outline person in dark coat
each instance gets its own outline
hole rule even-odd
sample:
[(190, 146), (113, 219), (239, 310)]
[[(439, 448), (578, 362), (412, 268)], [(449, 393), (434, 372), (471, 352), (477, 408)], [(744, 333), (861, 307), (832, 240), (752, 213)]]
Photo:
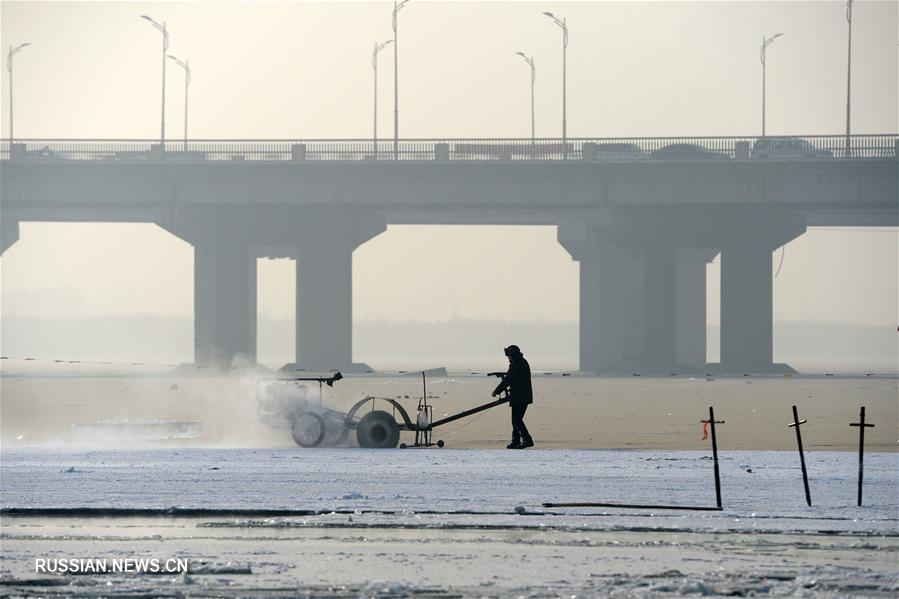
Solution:
[(523, 420), (527, 408), (533, 401), (530, 367), (517, 345), (511, 345), (503, 349), (509, 361), (509, 368), (492, 394), (495, 397), (503, 391), (508, 391), (510, 398), (512, 429), (512, 439), (507, 449), (522, 449), (534, 446), (533, 440)]

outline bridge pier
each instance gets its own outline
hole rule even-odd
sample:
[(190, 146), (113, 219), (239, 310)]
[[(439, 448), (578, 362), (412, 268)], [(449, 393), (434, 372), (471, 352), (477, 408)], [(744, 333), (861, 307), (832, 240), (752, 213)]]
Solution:
[(15, 220), (7, 218), (0, 219), (0, 256), (7, 251), (19, 238), (19, 222)]
[(168, 211), (165, 219), (157, 222), (159, 226), (192, 245), (194, 249), (194, 367), (228, 370), (236, 366), (255, 365), (257, 354), (257, 254), (253, 244), (254, 228), (250, 211), (229, 206), (215, 209), (185, 209), (181, 207)]
[(646, 238), (610, 235), (586, 226), (559, 225), (559, 241), (580, 265), (580, 370), (597, 373), (622, 374), (638, 373), (659, 374), (705, 370), (706, 363), (706, 265), (718, 251), (703, 249), (679, 249), (669, 238), (654, 242)]
[(771, 370), (773, 363), (773, 311), (772, 252), (767, 246), (745, 245), (726, 248), (722, 251), (721, 264), (721, 367), (729, 371), (766, 372)]
[(296, 332), (295, 363), (285, 365), (281, 370), (290, 371), (300, 370), (322, 372), (334, 370), (362, 372), (371, 370), (365, 363), (354, 363), (352, 359), (352, 311), (353, 297), (352, 274), (352, 255), (356, 248), (387, 229), (383, 219), (370, 214), (365, 218), (342, 215), (318, 215), (304, 219), (299, 227), (298, 256), (296, 263)]
[(579, 299), (579, 369), (586, 372), (619, 374), (629, 369), (627, 364), (638, 358), (643, 346), (642, 302), (633, 301), (636, 296), (642, 299), (643, 291), (642, 269), (638, 268), (642, 259), (640, 252), (620, 247), (592, 230), (560, 225), (558, 229), (558, 240), (580, 266)]
[(707, 279), (706, 266), (719, 253), (715, 250), (697, 249), (677, 249), (676, 265), (676, 362), (679, 367), (691, 368), (700, 371), (705, 370), (707, 361)]
[(643, 336), (642, 369), (658, 372), (673, 369), (676, 362), (676, 344), (677, 322), (676, 295), (677, 291), (676, 252), (669, 248), (658, 246), (651, 246), (643, 250), (643, 268), (644, 286), (643, 319), (644, 327)]
[(286, 367), (316, 371), (327, 371), (333, 369), (352, 369), (352, 253), (355, 248), (347, 244), (328, 244), (331, 246), (301, 249), (296, 265), (296, 364)]
[(194, 243), (194, 305), (195, 365), (228, 369), (238, 363), (255, 364), (256, 359), (257, 307), (257, 278), (256, 257), (248, 243), (219, 238)]
[[(699, 371), (734, 373), (772, 373), (793, 371), (789, 366), (773, 363), (773, 314), (772, 251), (805, 232), (806, 222), (803, 214), (764, 206), (733, 209), (710, 208), (695, 205), (668, 209), (638, 207), (611, 210), (596, 215), (597, 227), (585, 229), (591, 234), (600, 235), (621, 247), (631, 248), (641, 253), (642, 260), (630, 266), (639, 270), (643, 287), (629, 286), (624, 301), (623, 321), (636, 331), (639, 327), (625, 310), (640, 306), (639, 320), (643, 326), (639, 352), (624, 352), (623, 370), (657, 373)], [(705, 265), (718, 251), (704, 248), (719, 248), (722, 254), (721, 307), (721, 363), (706, 364)]]
[(255, 364), (257, 351), (257, 257), (273, 255), (296, 258), (296, 331), (295, 362), (283, 366), (284, 371), (369, 370), (366, 364), (352, 364), (352, 253), (358, 246), (386, 230), (386, 222), (380, 213), (355, 207), (329, 208), (318, 206), (275, 208), (264, 211), (225, 206), (213, 212), (206, 210), (176, 210), (161, 226), (194, 246), (195, 264), (195, 365), (227, 369), (238, 363)]
[(709, 365), (712, 370), (729, 373), (795, 373), (789, 365), (773, 363), (773, 251), (804, 233), (806, 229), (805, 219), (801, 215), (773, 213), (769, 211), (747, 215), (738, 228), (729, 228), (730, 238), (722, 245), (720, 306), (721, 314), (720, 365)]
[[(651, 244), (642, 250), (643, 262), (635, 267), (642, 268), (643, 286), (641, 319), (643, 326), (642, 345), (639, 353), (630, 357), (631, 370), (661, 374), (680, 372), (703, 371), (706, 364), (706, 265), (718, 252), (710, 250), (676, 248), (661, 244)], [(632, 296), (631, 302), (640, 304), (640, 296)]]

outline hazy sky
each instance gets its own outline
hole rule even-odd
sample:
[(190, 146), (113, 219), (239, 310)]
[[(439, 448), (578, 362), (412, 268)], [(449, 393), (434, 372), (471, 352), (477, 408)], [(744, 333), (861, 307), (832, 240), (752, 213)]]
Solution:
[[(572, 37), (568, 50), (568, 135), (573, 136), (754, 135), (760, 131), (761, 36), (786, 32), (768, 51), (768, 134), (840, 134), (845, 128), (846, 29), (845, 2), (481, 2), (412, 0), (399, 15), (401, 137), (516, 137), (529, 135), (528, 69), (515, 50), (535, 55), (537, 136), (559, 136), (561, 116), (561, 33), (542, 11), (566, 17)], [(4, 48), (27, 41), (33, 44), (15, 57), (16, 137), (151, 138), (159, 134), (161, 35), (138, 15), (167, 21), (171, 36), (170, 53), (192, 64), (190, 135), (195, 138), (342, 138), (372, 135), (372, 45), (391, 37), (391, 2), (151, 2), (4, 2), (0, 3), (0, 43)], [(573, 320), (578, 317), (577, 267), (557, 243), (550, 227), (393, 227), (355, 252), (354, 305), (356, 319), (433, 320), (456, 316), (530, 320)], [(141, 313), (192, 314), (192, 249), (153, 225), (24, 224), (19, 242), (0, 259), (5, 315), (24, 313), (52, 316)], [(775, 282), (775, 319), (839, 321), (896, 326), (898, 233), (891, 231), (813, 230), (787, 247), (783, 270)], [(856, 1), (853, 35), (853, 131), (859, 133), (897, 133), (897, 2)], [(293, 308), (293, 265), (285, 260), (260, 262), (260, 311), (286, 317)], [(380, 55), (380, 133), (393, 131), (393, 53), (389, 48)], [(170, 138), (182, 135), (183, 71), (168, 63), (167, 130)], [(717, 270), (710, 267), (710, 321), (717, 322)], [(3, 69), (1, 133), (8, 137), (8, 82)], [(495, 273), (501, 269), (522, 287), (501, 287)]]

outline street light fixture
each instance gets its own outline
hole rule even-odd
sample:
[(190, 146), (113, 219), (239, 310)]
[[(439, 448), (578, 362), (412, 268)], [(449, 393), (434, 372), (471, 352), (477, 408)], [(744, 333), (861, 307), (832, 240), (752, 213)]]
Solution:
[(399, 121), (398, 112), (398, 54), (397, 27), (398, 21), (397, 16), (399, 12), (410, 0), (403, 0), (400, 2), (394, 0), (394, 8), (392, 14), (392, 25), (394, 33), (393, 43), (394, 41), (394, 109), (394, 160), (398, 160), (398, 125)]
[(531, 118), (531, 145), (533, 150), (535, 142), (535, 120), (534, 97), (534, 87), (536, 75), (535, 65), (533, 56), (529, 57), (522, 52), (519, 51), (515, 53), (523, 58), (522, 59), (530, 66), (530, 96)]
[(566, 84), (567, 58), (567, 49), (569, 38), (569, 31), (566, 23), (566, 19), (559, 19), (550, 12), (542, 13), (550, 18), (562, 29), (563, 35), (563, 71), (562, 94), (563, 113), (562, 124), (563, 150), (563, 157), (567, 160), (567, 115)]
[(184, 134), (183, 151), (187, 152), (188, 126), (188, 104), (189, 86), (191, 82), (191, 70), (189, 66), (189, 61), (183, 61), (172, 55), (168, 55), (168, 58), (172, 60), (185, 70), (185, 85), (184, 108)]
[(848, 23), (847, 76), (847, 92), (846, 115), (846, 126), (845, 149), (846, 158), (851, 157), (850, 134), (850, 100), (851, 78), (851, 52), (852, 30), (852, 10), (853, 0), (847, 0), (846, 5), (846, 18)]
[(26, 42), (14, 47), (10, 46), (7, 58), (7, 68), (9, 75), (9, 124), (10, 152), (14, 141), (14, 132), (13, 127), (14, 123), (13, 118), (13, 56), (26, 47), (31, 45), (30, 42)]
[(378, 136), (377, 132), (378, 116), (377, 104), (378, 98), (378, 55), (380, 51), (393, 42), (393, 40), (388, 40), (384, 42), (375, 44), (372, 54), (372, 64), (374, 75), (374, 107), (373, 130), (373, 156), (376, 161), (378, 158)]
[(762, 67), (762, 137), (765, 136), (766, 129), (765, 125), (766, 88), (766, 61), (767, 47), (773, 43), (778, 38), (784, 35), (784, 33), (778, 33), (770, 37), (765, 37), (763, 34), (763, 40), (760, 49), (760, 59)]
[(165, 133), (165, 78), (166, 54), (169, 44), (169, 36), (165, 22), (161, 24), (156, 21), (147, 15), (141, 15), (141, 18), (148, 21), (158, 30), (163, 34), (162, 53), (162, 91), (161, 114), (161, 125), (160, 142), (162, 150), (164, 151)]

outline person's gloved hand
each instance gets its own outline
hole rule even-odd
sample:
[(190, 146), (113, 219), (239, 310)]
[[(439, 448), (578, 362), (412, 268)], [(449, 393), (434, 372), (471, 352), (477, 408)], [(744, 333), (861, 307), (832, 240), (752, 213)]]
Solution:
[(498, 394), (495, 390), (491, 395), (492, 397), (496, 397)]

